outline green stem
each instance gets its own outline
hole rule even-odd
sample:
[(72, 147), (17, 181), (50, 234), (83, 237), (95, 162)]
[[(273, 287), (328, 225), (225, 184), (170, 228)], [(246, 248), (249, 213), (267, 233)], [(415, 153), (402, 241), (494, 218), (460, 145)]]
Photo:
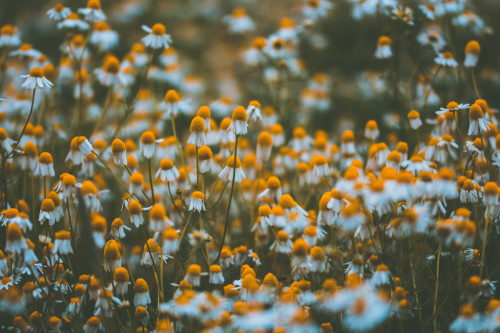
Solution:
[(226, 235), (229, 222), (229, 216), (232, 199), (234, 191), (235, 178), (236, 170), (236, 163), (237, 155), (238, 143), (239, 135), (235, 134), (235, 150), (234, 154), (233, 173), (230, 195), (227, 209), (226, 213), (225, 224), (222, 238), (219, 251), (215, 261), (215, 263), (218, 263), (223, 248)]
[(435, 290), (434, 295), (433, 316), (433, 321), (434, 331), (438, 330), (437, 329), (437, 306), (438, 292), (439, 286), (440, 266), (440, 262), (442, 246), (442, 245), (441, 241), (438, 248), (437, 258), (436, 277)]
[(151, 158), (148, 159), (149, 178), (149, 180), (151, 189), (152, 203), (155, 204), (155, 196), (153, 183), (152, 178), (151, 162)]

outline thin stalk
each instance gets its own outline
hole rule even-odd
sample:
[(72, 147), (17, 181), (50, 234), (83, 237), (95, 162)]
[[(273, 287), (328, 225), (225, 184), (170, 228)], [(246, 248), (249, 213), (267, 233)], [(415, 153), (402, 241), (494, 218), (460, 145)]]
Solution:
[(152, 203), (155, 204), (155, 200), (154, 187), (152, 179), (151, 159), (152, 158), (148, 159), (149, 178), (150, 186), (151, 189)]
[(183, 238), (184, 240), (185, 233), (187, 229), (193, 213), (193, 211), (191, 211), (189, 215), (185, 225), (182, 231), (179, 241), (179, 250), (182, 244)]
[(409, 253), (410, 265), (412, 281), (413, 288), (414, 290), (416, 303), (418, 311), (418, 318), (420, 326), (420, 330), (422, 331), (424, 326), (422, 316), (419, 298), (418, 295), (415, 277), (412, 254), (412, 245), (411, 236), (410, 238), (410, 242), (409, 246), (410, 250)]
[(473, 68), (471, 68), (471, 74), (473, 86), (476, 96), (480, 99), (481, 97), (479, 93), (478, 87), (477, 85), (476, 76)]
[(123, 184), (119, 177), (115, 174), (103, 159), (93, 150), (92, 151), (97, 158), (114, 177), (117, 181), (122, 187), (127, 194), (128, 190), (127, 187)]
[(234, 154), (233, 173), (230, 195), (229, 199), (228, 206), (226, 213), (225, 223), (223, 235), (221, 242), (219, 251), (215, 261), (216, 265), (219, 261), (219, 259), (223, 248), (226, 235), (229, 221), (229, 216), (232, 199), (234, 191), (235, 178), (236, 168), (236, 163), (237, 155), (238, 143), (239, 135), (235, 135), (235, 150)]
[[(181, 161), (187, 175), (186, 161), (185, 163), (184, 155), (182, 151), (182, 147), (181, 147), (179, 139), (177, 135), (175, 124), (175, 117), (172, 113), (171, 118), (171, 122), (173, 134), (175, 138), (176, 144)], [(187, 178), (191, 187), (193, 187), (193, 185), (189, 176), (189, 174)]]
[(24, 134), (26, 128), (32, 116), (33, 112), (35, 95), (36, 91), (36, 86), (33, 90), (31, 105), (29, 114), (24, 125), (19, 138), (16, 143), (11, 152), (7, 157), (5, 160), (5, 164), (10, 154), (14, 155), (19, 144)]
[(91, 133), (93, 134), (94, 133), (98, 130), (107, 112), (107, 111), (112, 103), (113, 89), (112, 85), (108, 90), (108, 91), (105, 103), (98, 119)]
[(484, 229), (483, 236), (483, 240), (481, 254), (480, 276), (480, 278), (482, 278), (484, 270), (485, 254), (486, 245), (487, 237), (489, 222), (489, 211), (490, 209), (488, 205), (486, 216)]
[(196, 146), (196, 171), (197, 175), (196, 186), (197, 189), (200, 189), (200, 177), (199, 164), (199, 160), (198, 151), (199, 149), (197, 145)]
[(437, 329), (437, 307), (438, 291), (439, 287), (440, 267), (440, 262), (442, 246), (442, 245), (441, 241), (438, 248), (437, 258), (436, 277), (435, 290), (434, 295), (433, 316), (433, 321), (434, 331), (438, 330)]

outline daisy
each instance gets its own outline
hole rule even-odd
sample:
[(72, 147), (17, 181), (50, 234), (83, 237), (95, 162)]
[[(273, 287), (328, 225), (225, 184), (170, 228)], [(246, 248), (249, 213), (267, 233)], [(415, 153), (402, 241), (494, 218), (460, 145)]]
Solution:
[(278, 251), (278, 253), (291, 253), (293, 245), (289, 235), (288, 234), (285, 230), (279, 230), (276, 236), (276, 238), (274, 242), (271, 246), (271, 250), (276, 251)]
[(430, 20), (433, 20), (437, 17), (435, 16), (439, 16), (443, 15), (442, 10), (438, 10), (442, 7), (435, 8), (437, 7), (433, 4), (430, 4), (426, 5), (419, 5), (419, 7), (422, 12), (426, 18)]
[(468, 135), (478, 135), (479, 133), (483, 133), (489, 130), (490, 122), (484, 118), (482, 108), (477, 104), (473, 104), (470, 108), (469, 113), (469, 117), (470, 121), (469, 126)]
[(144, 219), (142, 214), (142, 210), (143, 210), (141, 205), (138, 201), (134, 200), (131, 200), (128, 204), (128, 209), (127, 207), (130, 216), (131, 222), (138, 228), (144, 223)]
[(434, 61), (439, 65), (445, 67), (451, 67), (453, 68), (458, 66), (458, 62), (454, 59), (452, 53), (447, 51), (448, 52), (439, 53), (437, 57), (434, 58)]
[(6, 243), (5, 250), (9, 252), (21, 253), (23, 250), (27, 249), (27, 245), (21, 229), (16, 223), (11, 223), (7, 226), (6, 235)]
[(201, 146), (198, 151), (199, 165), (200, 173), (204, 174), (207, 173), (216, 173), (220, 172), (220, 167), (216, 164), (214, 163), (213, 158), (212, 150), (207, 146)]
[(470, 68), (472, 68), (476, 66), (479, 58), (481, 47), (480, 49), (480, 45), (477, 41), (473, 40), (467, 43), (465, 49), (465, 55), (464, 66)]
[(200, 279), (203, 274), (200, 266), (196, 264), (191, 264), (188, 268), (185, 276), (184, 279), (186, 281), (193, 285), (193, 287), (198, 287), (200, 284)]
[(195, 147), (200, 147), (206, 144), (205, 130), (205, 122), (202, 117), (198, 116), (195, 116), (191, 122), (190, 129), (190, 135), (188, 139), (188, 143), (197, 146)]
[(104, 21), (106, 20), (106, 16), (103, 12), (101, 8), (101, 4), (99, 0), (89, 0), (86, 8), (82, 8), (78, 9), (78, 13), (84, 15), (86, 21), (93, 23), (100, 21)]
[(77, 13), (69, 13), (64, 20), (58, 23), (58, 28), (61, 29), (65, 28), (68, 29), (87, 30), (89, 29), (89, 25), (88, 23), (84, 21), (79, 19), (79, 17)]
[(166, 115), (168, 118), (176, 116), (178, 112), (180, 97), (177, 91), (171, 89), (167, 91), (164, 97), (164, 101), (161, 103), (160, 108), (165, 111), (166, 111)]
[(134, 303), (136, 307), (141, 306), (146, 306), (151, 303), (151, 300), (149, 292), (149, 288), (147, 283), (144, 279), (140, 278), (135, 281), (134, 288), (135, 295), (134, 298)]
[(7, 24), (3, 26), (2, 27), (0, 31), (0, 47), (16, 47), (20, 45), (21, 45), (21, 40), (20, 35), (16, 27), (15, 27), (11, 25)]
[(233, 181), (233, 176), (235, 182), (240, 182), (245, 178), (246, 178), (245, 174), (242, 168), (241, 167), (241, 162), (239, 158), (239, 157), (232, 155), (227, 160), (226, 166), (224, 168), (220, 173), (219, 176), (222, 179), (228, 181)]
[(164, 231), (163, 236), (163, 241), (162, 248), (163, 252), (167, 254), (171, 254), (177, 252), (177, 251), (179, 247), (179, 235), (178, 231), (172, 228), (168, 228)]
[(241, 7), (238, 7), (233, 10), (232, 14), (224, 17), (223, 20), (228, 24), (230, 32), (237, 34), (242, 34), (246, 32), (251, 31), (255, 29), (255, 25), (251, 18), (247, 14), (245, 9)]
[(120, 62), (116, 57), (112, 56), (105, 57), (105, 61), (102, 67), (95, 70), (96, 75), (97, 73), (97, 78), (102, 85), (108, 87), (120, 84), (119, 69), (120, 71)]
[(429, 30), (430, 31), (425, 31), (418, 35), (417, 39), (420, 44), (423, 45), (429, 45), (433, 47), (435, 51), (435, 52), (439, 52), (446, 44), (446, 43), (441, 35), (437, 31)]
[(334, 7), (329, 1), (325, 0), (308, 0), (302, 10), (307, 19), (313, 22), (315, 22), (326, 17), (328, 15), (328, 11)]
[(40, 224), (44, 224), (44, 221), (48, 221), (50, 226), (54, 225), (56, 221), (56, 217), (55, 212), (56, 208), (54, 203), (52, 199), (47, 198), (43, 200), (41, 206), (40, 210), (39, 219)]
[(225, 280), (223, 275), (222, 273), (222, 269), (220, 265), (211, 265), (209, 269), (209, 283), (214, 284), (223, 284)]
[(371, 292), (367, 292), (359, 295), (352, 303), (346, 311), (345, 315), (344, 324), (349, 330), (356, 331), (368, 331), (373, 329), (390, 316), (391, 312), (389, 304), (384, 301), (377, 295)]
[(22, 85), (23, 88), (30, 89), (36, 89), (37, 85), (40, 88), (49, 87), (49, 88), (53, 86), (53, 85), (44, 75), (44, 73), (42, 69), (37, 67), (33, 67), (30, 71), (29, 75), (21, 75), (21, 77), (26, 78), (26, 79)]
[(99, 21), (94, 24), (94, 28), (92, 34), (90, 35), (89, 42), (94, 45), (95, 45), (100, 49), (104, 51), (110, 50), (118, 45), (119, 38), (117, 32), (112, 30), (109, 26), (106, 21)]
[(251, 47), (244, 52), (242, 56), (245, 63), (250, 66), (256, 66), (260, 64), (264, 64), (266, 62), (266, 58), (264, 54), (263, 55), (263, 50), (267, 43), (266, 38), (258, 37), (254, 39)]
[(262, 163), (267, 160), (268, 160), (271, 154), (271, 152), (273, 144), (272, 136), (266, 131), (262, 131), (259, 135), (257, 139), (257, 143), (256, 156), (258, 161)]
[(247, 114), (246, 109), (241, 106), (239, 106), (234, 109), (232, 116), (232, 120), (231, 123), (228, 128), (227, 131), (234, 134), (235, 135), (242, 135), (247, 133), (247, 129), (248, 125), (247, 120)]
[(200, 212), (206, 210), (204, 202), (205, 196), (202, 192), (198, 191), (194, 191), (196, 192), (193, 192), (188, 211), (195, 211)]
[(155, 175), (155, 178), (160, 178), (164, 183), (167, 179), (167, 181), (172, 182), (177, 178), (180, 176), (178, 169), (176, 168), (171, 160), (167, 158), (161, 160), (160, 164), (160, 168), (158, 170)]
[(46, 14), (48, 15), (50, 19), (57, 21), (60, 21), (64, 19), (70, 14), (71, 14), (71, 10), (61, 4), (56, 4), (54, 7), (49, 10), (48, 10)]
[(34, 173), (35, 175), (44, 177), (47, 176), (54, 177), (55, 173), (53, 163), (53, 159), (51, 154), (46, 152), (42, 152), (38, 158), (37, 163), (35, 167)]
[(160, 143), (164, 140), (162, 139), (156, 139), (154, 133), (151, 131), (146, 131), (141, 135), (141, 139), (139, 151), (140, 155), (147, 159), (151, 159), (154, 155), (156, 150), (156, 143)]
[(442, 108), (442, 106), (439, 111), (436, 111), (436, 114), (439, 115), (445, 114), (448, 112), (455, 112), (464, 109), (468, 109), (470, 108), (470, 104), (463, 104), (461, 103), (459, 104), (453, 101), (447, 104), (446, 108)]
[(123, 224), (123, 220), (120, 218), (115, 218), (112, 223), (110, 233), (113, 238), (117, 240), (119, 240), (125, 238), (125, 230), (129, 231), (131, 229)]
[(72, 246), (71, 248), (70, 232), (65, 230), (62, 230), (55, 233), (55, 238), (54, 245), (52, 248), (51, 252), (54, 254), (64, 255), (68, 254), (73, 253)]
[(148, 47), (155, 49), (168, 48), (172, 42), (171, 36), (166, 33), (166, 29), (164, 25), (160, 23), (157, 23), (151, 28), (145, 25), (141, 26), (143, 30), (149, 34), (142, 38), (142, 42)]
[(326, 177), (330, 175), (330, 171), (326, 158), (322, 155), (313, 155), (311, 158), (310, 162), (313, 166), (313, 175), (318, 178), (325, 177)]
[(103, 266), (105, 271), (109, 271), (113, 272), (119, 267), (121, 267), (121, 262), (120, 245), (114, 239), (110, 239), (106, 244), (104, 248), (103, 259)]
[(391, 39), (386, 36), (382, 36), (378, 38), (377, 48), (375, 53), (375, 57), (379, 59), (384, 59), (389, 58), (392, 56), (391, 43)]
[(485, 323), (480, 314), (476, 312), (472, 304), (468, 303), (461, 307), (459, 317), (452, 322), (449, 329), (453, 332), (479, 332), (483, 331), (483, 327)]

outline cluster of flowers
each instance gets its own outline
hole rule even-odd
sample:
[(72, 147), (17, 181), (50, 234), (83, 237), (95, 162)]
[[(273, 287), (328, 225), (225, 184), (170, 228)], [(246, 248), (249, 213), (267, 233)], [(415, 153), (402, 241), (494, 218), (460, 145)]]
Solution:
[[(110, 26), (99, 0), (89, 0), (87, 6), (74, 12), (59, 3), (46, 13), (65, 34), (59, 65), (54, 65), (43, 53), (22, 42), (18, 28), (5, 24), (0, 31), (2, 58), (0, 116), (0, 240), (0, 324), (4, 330), (72, 332), (132, 331), (143, 332), (266, 332), (401, 331), (448, 329), (455, 332), (495, 332), (500, 330), (500, 302), (496, 297), (497, 256), (495, 245), (499, 242), (500, 190), (498, 183), (500, 160), (500, 137), (496, 112), (479, 94), (474, 71), (481, 53), (478, 41), (467, 42), (463, 62), (456, 61), (439, 32), (424, 29), (417, 41), (437, 53), (434, 78), (422, 74), (415, 88), (422, 112), (439, 103), (422, 121), (419, 111), (404, 109), (399, 125), (407, 140), (393, 134), (380, 141), (381, 132), (392, 125), (369, 120), (360, 131), (345, 130), (338, 135), (291, 125), (284, 106), (292, 94), (286, 81), (302, 80), (300, 106), (309, 113), (331, 111), (329, 75), (320, 72), (308, 78), (299, 56), (301, 37), (318, 22), (327, 18), (333, 6), (327, 0), (309, 0), (303, 5), (301, 26), (288, 17), (282, 19), (278, 30), (267, 38), (257, 37), (242, 55), (242, 61), (262, 74), (261, 79), (274, 93), (269, 104), (260, 95), (237, 106), (227, 95), (203, 105), (203, 87), (197, 78), (181, 72), (172, 38), (162, 23), (142, 27), (144, 35), (121, 60), (109, 52), (118, 45), (118, 35)], [(427, 21), (442, 18), (452, 25), (485, 29), (481, 20), (467, 9), (465, 0), (445, 0), (418, 7)], [(393, 0), (352, 1), (352, 15), (356, 21), (372, 15), (386, 16), (396, 25), (414, 26), (413, 10)], [(434, 83), (438, 74), (449, 75), (450, 67), (471, 72), (476, 97), (462, 103), (441, 100)], [(244, 35), (258, 28), (242, 7), (223, 18), (231, 34)], [(374, 57), (386, 59), (398, 56), (389, 36), (381, 36)], [(402, 105), (398, 74), (392, 71), (396, 103)], [(69, 109), (58, 108), (58, 99), (71, 100)]]

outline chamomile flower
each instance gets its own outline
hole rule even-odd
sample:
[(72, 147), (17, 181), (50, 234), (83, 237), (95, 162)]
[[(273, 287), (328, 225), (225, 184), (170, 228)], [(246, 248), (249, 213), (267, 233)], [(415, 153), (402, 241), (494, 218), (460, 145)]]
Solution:
[(391, 42), (391, 38), (390, 38), (386, 36), (382, 36), (378, 38), (377, 48), (375, 53), (375, 57), (379, 59), (384, 59), (392, 57)]
[(128, 230), (132, 230), (129, 227), (125, 226), (122, 219), (120, 218), (115, 218), (111, 224), (110, 234), (114, 239), (119, 240), (125, 238), (125, 230), (130, 231)]
[(477, 41), (473, 40), (467, 43), (465, 49), (465, 55), (464, 66), (470, 68), (476, 67), (477, 63), (479, 59), (480, 52), (481, 50), (480, 45)]
[(222, 273), (222, 269), (220, 265), (211, 265), (209, 269), (209, 283), (214, 284), (223, 284), (225, 280), (223, 275)]
[(49, 18), (55, 21), (60, 21), (64, 19), (70, 14), (71, 14), (71, 10), (68, 8), (59, 3), (45, 13), (49, 16)]
[(22, 85), (23, 88), (30, 89), (42, 88), (46, 87), (50, 88), (54, 85), (44, 76), (44, 73), (42, 69), (37, 67), (33, 67), (28, 75), (21, 75), (21, 77), (25, 78), (25, 80)]
[(439, 115), (445, 114), (448, 112), (456, 112), (464, 109), (468, 109), (470, 108), (470, 104), (463, 104), (461, 103), (459, 104), (453, 101), (447, 104), (446, 108), (442, 108), (442, 106), (439, 111), (436, 111), (436, 114)]
[(248, 125), (247, 120), (247, 113), (246, 111), (243, 107), (239, 106), (234, 109), (232, 116), (232, 120), (231, 123), (228, 128), (227, 131), (235, 135), (243, 135), (247, 133), (247, 129)]
[(143, 157), (147, 159), (151, 159), (154, 155), (156, 150), (156, 143), (160, 143), (164, 140), (160, 139), (157, 139), (152, 131), (146, 131), (142, 133), (141, 138), (139, 152)]
[(453, 68), (458, 66), (458, 63), (454, 58), (451, 52), (447, 51), (446, 52), (440, 53), (439, 53), (437, 57), (434, 58), (434, 61), (439, 65), (445, 67), (449, 67)]
[(206, 144), (205, 129), (205, 123), (202, 117), (198, 116), (195, 116), (191, 122), (190, 129), (190, 135), (187, 142), (198, 147), (200, 147)]
[(42, 225), (45, 221), (48, 221), (49, 225), (54, 225), (56, 221), (56, 216), (55, 212), (56, 208), (54, 203), (52, 199), (48, 198), (43, 200), (41, 205), (39, 217), (39, 221)]
[(160, 164), (160, 168), (158, 170), (155, 175), (155, 178), (159, 178), (163, 181), (174, 182), (180, 175), (178, 170), (170, 159), (166, 158), (161, 160)]
[(147, 305), (151, 303), (151, 301), (148, 284), (147, 283), (144, 279), (140, 278), (135, 281), (134, 288), (135, 294), (134, 299), (134, 303), (136, 307), (141, 306), (149, 306)]
[(109, 26), (107, 22), (103, 21), (99, 21), (94, 24), (94, 28), (89, 38), (90, 43), (97, 46), (101, 50), (106, 51), (112, 49), (118, 45), (119, 38), (117, 32), (112, 30)]
[(120, 66), (120, 62), (116, 57), (112, 56), (107, 56), (104, 63), (101, 68), (95, 70), (98, 79), (101, 84), (108, 87), (117, 85), (121, 83), (119, 75)]
[(189, 211), (194, 211), (201, 212), (205, 210), (206, 210), (204, 202), (205, 198), (205, 194), (199, 191), (194, 191), (196, 192), (193, 192), (189, 207)]
[(20, 34), (17, 28), (9, 24), (5, 24), (0, 30), (0, 47), (8, 47), (13, 48), (18, 46), (21, 45), (21, 41)]
[(148, 47), (155, 49), (159, 49), (168, 48), (172, 42), (171, 36), (166, 33), (166, 29), (164, 25), (160, 23), (157, 23), (151, 27), (151, 28), (145, 25), (141, 26), (143, 30), (149, 34), (142, 38), (142, 42)]
[(132, 200), (128, 203), (128, 207), (127, 209), (129, 213), (131, 221), (138, 229), (144, 222), (144, 219), (142, 213), (143, 209), (141, 204), (137, 201), (136, 200)]
[(479, 133), (483, 133), (487, 131), (489, 129), (490, 123), (489, 121), (484, 118), (482, 109), (481, 108), (478, 104), (473, 104), (470, 108), (469, 113), (469, 117), (470, 121), (469, 126), (468, 135), (478, 135)]
[(245, 9), (241, 7), (236, 7), (233, 11), (231, 15), (225, 16), (223, 19), (229, 27), (230, 32), (237, 34), (242, 34), (246, 32), (251, 31), (255, 29), (255, 25), (251, 18), (247, 14)]
[(266, 62), (266, 58), (263, 51), (267, 43), (266, 39), (262, 37), (258, 37), (253, 40), (252, 46), (245, 51), (242, 56), (246, 64), (250, 66), (256, 66), (260, 64), (264, 64)]
[(325, 0), (308, 0), (302, 9), (304, 15), (310, 22), (315, 22), (328, 16), (328, 12), (334, 7), (329, 1)]
[(58, 23), (58, 28), (61, 29), (75, 29), (85, 31), (89, 29), (89, 24), (86, 22), (80, 19), (77, 13), (71, 13), (68, 15), (62, 21)]
[(106, 20), (106, 16), (103, 12), (101, 8), (101, 5), (100, 0), (89, 0), (86, 8), (82, 8), (78, 9), (78, 13), (84, 15), (85, 19), (85, 21), (92, 23), (94, 23), (100, 21), (104, 21)]
[(245, 174), (242, 168), (241, 167), (241, 162), (239, 158), (239, 157), (232, 155), (227, 160), (226, 166), (224, 168), (219, 174), (219, 177), (224, 180), (231, 181), (240, 182), (244, 179), (246, 178)]
[(52, 248), (51, 252), (54, 254), (64, 255), (68, 254), (73, 253), (73, 250), (71, 246), (70, 233), (71, 232), (64, 230), (62, 230), (55, 233), (55, 238), (54, 245)]

